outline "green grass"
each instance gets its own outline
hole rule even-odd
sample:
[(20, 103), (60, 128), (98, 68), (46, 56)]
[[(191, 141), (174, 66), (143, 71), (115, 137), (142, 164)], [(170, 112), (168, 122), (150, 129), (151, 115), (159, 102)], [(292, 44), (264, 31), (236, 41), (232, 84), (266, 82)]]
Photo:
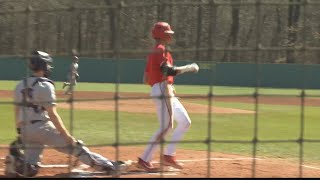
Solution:
[[(256, 114), (243, 114), (239, 115), (227, 114), (212, 114), (211, 118), (212, 122), (211, 134), (211, 138), (215, 140), (242, 140), (249, 141), (253, 139), (254, 135), (255, 121), (257, 124), (258, 132), (257, 136), (259, 140), (297, 140), (303, 131), (304, 138), (316, 140), (320, 137), (319, 107), (305, 107), (304, 116), (304, 128), (301, 132), (301, 108), (297, 106), (267, 105), (258, 104), (259, 110), (257, 122), (254, 115)], [(116, 137), (115, 122), (116, 112), (102, 111), (74, 110), (73, 133), (76, 138), (84, 140), (85, 143), (90, 145), (109, 144), (115, 143)], [(118, 116), (120, 125), (119, 136), (120, 143), (128, 143), (147, 142), (158, 127), (158, 122), (156, 114), (133, 113), (119, 112)], [(184, 140), (196, 140), (200, 143), (180, 143), (179, 148), (199, 150), (205, 150), (209, 147), (203, 143), (208, 138), (208, 118), (207, 114), (190, 114), (192, 121), (192, 125), (189, 131), (185, 134)], [(300, 147), (298, 143), (257, 143), (257, 155), (262, 156), (287, 158), (298, 160)], [(15, 138), (15, 132), (13, 120), (13, 107), (9, 104), (0, 104), (1, 123), (0, 130), (0, 144), (7, 144)], [(212, 143), (211, 147), (213, 151), (239, 154), (246, 155), (252, 155), (253, 143)], [(320, 163), (320, 156), (317, 155), (320, 150), (320, 143), (314, 143), (304, 142), (304, 157), (306, 162), (313, 162)], [(93, 90), (96, 88), (101, 91), (114, 89), (115, 86), (111, 84), (101, 84), (81, 83), (76, 90)], [(205, 86), (181, 86), (177, 85), (176, 89), (182, 93), (191, 94), (196, 92), (205, 94), (209, 88)], [(214, 102), (214, 106), (254, 110), (254, 104), (219, 102)], [(120, 92), (148, 92), (149, 88), (144, 85), (138, 85), (120, 84)], [(217, 87), (217, 91), (222, 94), (235, 93), (248, 93), (253, 88), (239, 88)], [(298, 94), (299, 90), (292, 89), (288, 90), (265, 89), (266, 93), (275, 94)], [(67, 109), (57, 109), (69, 129), (70, 126), (70, 111)], [(208, 101), (186, 99), (185, 101), (207, 105)], [(7, 82), (5, 83), (0, 81), (0, 90), (7, 83), (12, 85), (15, 83)], [(1, 98), (0, 102), (11, 101), (11, 98)], [(318, 91), (314, 90), (307, 91), (316, 96)]]
[[(175, 85), (175, 88), (178, 94), (189, 94), (202, 95), (206, 95), (211, 91), (216, 95), (251, 95), (255, 92), (255, 88), (245, 87), (235, 87), (217, 86), (213, 86), (212, 89), (208, 86), (192, 85)], [(150, 89), (149, 85), (139, 84), (123, 84), (99, 83), (95, 83), (79, 82), (76, 87), (76, 91), (99, 91), (103, 92), (105, 91), (110, 92), (114, 92), (118, 89), (119, 92), (136, 92), (149, 93)], [(300, 95), (301, 91), (300, 89), (286, 89), (264, 88), (259, 88), (259, 93), (266, 95)], [(18, 81), (0, 81), (0, 90), (13, 90), (17, 82)], [(320, 96), (320, 90), (309, 90), (309, 89), (305, 91), (307, 95)], [(62, 90), (62, 82), (56, 82), (56, 90)]]
[(6, 144), (8, 143), (15, 138), (16, 134), (16, 132), (14, 124), (14, 118), (13, 109), (13, 105), (7, 104), (0, 104), (0, 116), (1, 114), (0, 123), (0, 144)]

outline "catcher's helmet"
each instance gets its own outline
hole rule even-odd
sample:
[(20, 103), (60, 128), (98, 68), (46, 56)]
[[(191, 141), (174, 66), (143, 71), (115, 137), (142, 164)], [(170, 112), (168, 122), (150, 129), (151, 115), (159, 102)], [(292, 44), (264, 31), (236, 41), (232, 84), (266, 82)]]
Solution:
[(54, 68), (50, 65), (53, 61), (53, 60), (48, 53), (41, 51), (34, 51), (31, 56), (29, 60), (29, 67), (32, 71), (36, 72), (40, 70), (43, 70), (45, 73), (45, 77), (49, 76), (50, 73), (52, 68)]
[(167, 22), (158, 22), (156, 23), (155, 23), (152, 29), (152, 37), (155, 39), (160, 39), (164, 40), (171, 41), (171, 34), (174, 34), (174, 30), (173, 32), (170, 26)]

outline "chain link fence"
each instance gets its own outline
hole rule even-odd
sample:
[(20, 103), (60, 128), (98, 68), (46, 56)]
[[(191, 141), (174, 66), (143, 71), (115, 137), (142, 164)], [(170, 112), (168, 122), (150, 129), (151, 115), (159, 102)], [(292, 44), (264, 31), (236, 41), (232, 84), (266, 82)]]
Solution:
[[(9, 55), (25, 56), (32, 49), (42, 49), (54, 55), (70, 55), (71, 49), (76, 48), (82, 56), (99, 57), (114, 57), (117, 52), (123, 58), (144, 58), (152, 42), (150, 35), (150, 29), (154, 22), (160, 20), (169, 22), (176, 32), (172, 50), (177, 60), (184, 59), (230, 62), (255, 62), (255, 54), (259, 49), (259, 63), (318, 63), (319, 49), (319, 30), (318, 23), (320, 19), (319, 4), (318, 0), (289, 0), (279, 2), (275, 0), (232, 0), (226, 1), (216, 0), (178, 1), (166, 0), (158, 1), (134, 0), (128, 1), (96, 0), (92, 1), (84, 0), (77, 1), (13, 0), (9, 1), (3, 0), (1, 4), (3, 8), (0, 14), (0, 27), (2, 28), (0, 52), (2, 56)], [(302, 51), (308, 51), (304, 59)]]

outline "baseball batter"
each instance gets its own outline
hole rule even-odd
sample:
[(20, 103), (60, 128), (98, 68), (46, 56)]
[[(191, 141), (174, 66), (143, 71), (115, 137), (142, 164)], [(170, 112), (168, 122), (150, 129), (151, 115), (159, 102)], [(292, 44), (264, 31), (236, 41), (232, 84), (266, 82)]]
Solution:
[(69, 94), (68, 95), (72, 93), (74, 85), (75, 87), (77, 83), (77, 79), (79, 78), (78, 70), (79, 64), (78, 66), (79, 58), (76, 56), (74, 56), (72, 60), (72, 62), (70, 66), (70, 69), (68, 73), (67, 78), (68, 82), (64, 82), (62, 88), (64, 89), (67, 85), (68, 87), (68, 88), (66, 92), (65, 93), (65, 94)]
[(18, 139), (10, 144), (10, 152), (6, 159), (6, 167), (5, 172), (7, 176), (12, 176), (33, 177), (38, 173), (41, 154), (45, 145), (52, 147), (61, 153), (71, 154), (84, 163), (98, 170), (106, 172), (109, 175), (125, 171), (127, 165), (120, 161), (112, 161), (96, 153), (92, 152), (86, 147), (83, 145), (82, 141), (76, 140), (68, 131), (65, 127), (57, 111), (55, 88), (53, 81), (48, 78), (50, 74), (52, 67), (50, 64), (54, 61), (52, 59), (47, 53), (40, 51), (34, 51), (29, 61), (29, 69), (33, 72), (32, 76), (25, 78), (17, 84), (15, 91), (15, 117), (18, 134)]
[[(164, 165), (171, 166), (175, 168), (182, 169), (182, 164), (179, 164), (176, 160), (176, 146), (190, 126), (191, 122), (190, 118), (186, 110), (180, 102), (178, 98), (175, 97), (175, 90), (173, 86), (174, 80), (174, 76), (188, 72), (196, 73), (199, 69), (198, 65), (194, 63), (178, 67), (173, 65), (173, 60), (171, 54), (167, 50), (166, 45), (170, 43), (172, 38), (171, 36), (174, 32), (168, 23), (164, 22), (158, 22), (153, 26), (152, 33), (152, 37), (155, 39), (156, 43), (152, 51), (147, 58), (147, 62), (144, 74), (144, 82), (151, 86), (151, 94), (156, 105), (158, 119), (161, 127), (155, 132), (144, 152), (138, 159), (138, 167), (145, 169), (147, 171), (153, 171), (157, 170), (151, 162), (154, 151), (156, 150), (161, 139), (164, 139), (170, 130), (173, 130), (171, 142), (168, 145), (166, 150), (161, 158), (162, 158)], [(177, 124), (175, 129), (173, 125), (173, 120), (176, 120)]]

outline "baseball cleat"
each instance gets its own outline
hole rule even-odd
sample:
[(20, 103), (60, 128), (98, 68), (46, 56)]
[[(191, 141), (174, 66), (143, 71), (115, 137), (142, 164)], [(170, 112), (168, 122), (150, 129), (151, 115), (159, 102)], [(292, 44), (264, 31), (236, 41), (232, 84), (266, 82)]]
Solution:
[(158, 170), (158, 168), (155, 168), (152, 164), (151, 162), (147, 162), (143, 160), (140, 158), (138, 158), (138, 160), (137, 167), (141, 169), (143, 169), (148, 172), (157, 172)]
[(71, 95), (72, 93), (68, 91), (64, 93), (66, 94), (64, 95)]
[(114, 167), (112, 167), (108, 166), (104, 168), (104, 172), (105, 171), (107, 175), (111, 175), (113, 177), (117, 177), (128, 172), (129, 165), (126, 163), (122, 161), (117, 161), (113, 163)]
[(116, 170), (115, 170), (110, 167), (106, 167), (102, 170), (106, 173), (106, 175), (116, 176), (117, 174)]
[(165, 155), (163, 155), (163, 165), (168, 166), (170, 166), (177, 169), (183, 169), (182, 163), (178, 163), (175, 158), (175, 156)]
[(116, 161), (115, 164), (117, 171), (117, 172), (123, 174), (121, 173), (126, 173), (128, 170), (129, 166), (130, 165), (125, 162), (121, 161)]
[(19, 176), (18, 175), (16, 171), (15, 163), (15, 159), (12, 155), (8, 155), (7, 157), (6, 155), (5, 164), (5, 176), (7, 177), (11, 177), (11, 178)]

